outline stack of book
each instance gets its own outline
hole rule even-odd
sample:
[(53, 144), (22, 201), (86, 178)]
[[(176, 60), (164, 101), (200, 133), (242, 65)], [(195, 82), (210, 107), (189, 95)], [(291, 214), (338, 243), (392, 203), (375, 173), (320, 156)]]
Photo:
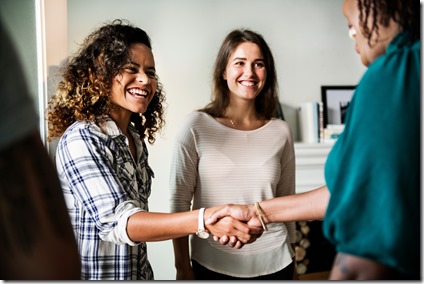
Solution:
[(302, 142), (307, 143), (321, 143), (320, 138), (323, 134), (323, 128), (324, 128), (323, 124), (322, 103), (314, 101), (303, 103), (300, 107), (298, 111), (298, 116), (300, 132), (300, 138)]
[(343, 130), (344, 128), (344, 124), (336, 125), (329, 124), (324, 127), (324, 118), (323, 103), (316, 101), (312, 101), (304, 103), (299, 107), (298, 112), (298, 117), (300, 133), (300, 138), (303, 143), (334, 143)]

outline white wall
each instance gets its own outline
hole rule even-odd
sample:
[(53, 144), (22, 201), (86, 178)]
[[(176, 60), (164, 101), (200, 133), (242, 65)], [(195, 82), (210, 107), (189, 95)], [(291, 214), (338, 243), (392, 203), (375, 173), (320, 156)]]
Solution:
[[(280, 100), (285, 106), (286, 114), (296, 136), (296, 123), (289, 111), (295, 109), (304, 101), (321, 100), (320, 85), (353, 85), (357, 83), (364, 69), (353, 49), (353, 42), (349, 39), (346, 22), (341, 12), (342, 0), (181, 0), (68, 0), (68, 32), (69, 52), (74, 52), (87, 34), (104, 22), (118, 18), (124, 18), (147, 31), (152, 40), (157, 70), (167, 93), (167, 127), (154, 145), (150, 147), (150, 163), (155, 172), (150, 205), (151, 211), (169, 212), (168, 180), (172, 142), (174, 136), (183, 116), (193, 110), (203, 106), (210, 100), (210, 81), (213, 63), (220, 44), (228, 32), (235, 28), (246, 27), (260, 32), (268, 42), (275, 57), (280, 87)], [(153, 266), (157, 280), (168, 280), (175, 279), (174, 259), (171, 240), (157, 243), (149, 243), (149, 258)]]
[[(20, 57), (21, 63), (24, 69), (25, 78), (17, 78), (17, 83), (21, 80), (26, 80), (31, 96), (34, 101), (34, 105), (38, 111), (37, 78), (37, 65), (36, 20), (35, 5), (34, 0), (0, 0), (0, 13), (3, 23), (8, 30), (14, 43)], [(5, 72), (3, 69), (1, 72)]]

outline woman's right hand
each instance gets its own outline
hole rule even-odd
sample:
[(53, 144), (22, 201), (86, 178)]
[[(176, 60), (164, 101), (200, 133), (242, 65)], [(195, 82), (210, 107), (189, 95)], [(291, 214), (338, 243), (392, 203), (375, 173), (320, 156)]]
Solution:
[[(248, 206), (228, 205), (218, 210), (211, 208), (210, 211), (214, 210), (212, 214), (214, 218), (206, 218), (205, 226), (213, 235), (214, 240), (219, 242), (224, 245), (228, 245), (238, 249), (242, 247), (246, 244), (252, 243), (263, 234), (263, 230), (260, 221), (256, 222), (254, 219), (252, 222), (252, 215), (247, 214), (243, 214), (244, 210), (248, 208)], [(209, 216), (210, 212), (207, 211), (206, 216)], [(257, 218), (253, 210), (253, 215), (257, 220)]]
[(256, 227), (260, 227), (262, 226), (260, 221), (256, 214), (256, 210), (254, 205), (244, 205), (228, 204), (214, 211), (205, 222), (206, 225), (214, 223), (223, 218), (228, 216), (238, 220), (246, 223), (250, 226)]

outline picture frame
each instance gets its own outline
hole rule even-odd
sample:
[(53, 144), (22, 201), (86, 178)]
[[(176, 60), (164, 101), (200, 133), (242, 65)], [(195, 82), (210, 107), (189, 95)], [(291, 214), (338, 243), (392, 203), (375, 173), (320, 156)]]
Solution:
[(327, 128), (327, 125), (331, 124), (334, 125), (344, 125), (344, 119), (347, 108), (349, 105), (356, 87), (355, 85), (341, 85), (337, 86), (321, 86), (321, 94), (323, 106), (323, 120), (324, 128)]

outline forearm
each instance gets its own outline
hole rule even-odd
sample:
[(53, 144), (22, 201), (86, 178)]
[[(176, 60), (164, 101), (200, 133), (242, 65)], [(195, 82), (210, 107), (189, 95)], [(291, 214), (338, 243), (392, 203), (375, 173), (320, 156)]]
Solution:
[(281, 222), (298, 221), (321, 220), (324, 218), (325, 213), (330, 195), (326, 186), (307, 192), (299, 194), (287, 196), (261, 201), (260, 205), (264, 214), (265, 223)]
[[(198, 226), (198, 218), (199, 210), (193, 210), (193, 211), (173, 213), (164, 213), (140, 212), (136, 213), (129, 217), (127, 224), (127, 232), (128, 236), (132, 241), (137, 242), (161, 241), (183, 237), (197, 232)], [(205, 226), (212, 234), (220, 237), (224, 235), (235, 236), (244, 243), (249, 243), (254, 241), (262, 232), (262, 228), (251, 227), (235, 219), (229, 218), (224, 218), (218, 222)], [(204, 220), (207, 220), (211, 214), (223, 206), (217, 206), (205, 209)]]
[[(261, 201), (257, 204), (243, 205), (229, 204), (214, 212), (206, 222), (206, 224), (213, 224), (223, 218), (230, 216), (238, 220), (245, 222), (249, 225), (254, 226), (261, 226), (262, 221), (265, 223), (286, 222), (301, 221), (318, 220), (322, 220), (324, 217), (330, 196), (327, 187), (322, 187), (305, 193), (283, 196)], [(259, 219), (262, 214), (263, 220)], [(259, 205), (258, 209), (255, 205)], [(232, 234), (225, 234), (228, 236)]]
[(194, 211), (174, 213), (164, 213), (142, 212), (135, 213), (128, 219), (127, 228), (127, 232), (130, 239), (135, 242), (161, 241), (183, 237), (194, 233), (197, 231), (198, 217), (199, 210), (194, 210)]

